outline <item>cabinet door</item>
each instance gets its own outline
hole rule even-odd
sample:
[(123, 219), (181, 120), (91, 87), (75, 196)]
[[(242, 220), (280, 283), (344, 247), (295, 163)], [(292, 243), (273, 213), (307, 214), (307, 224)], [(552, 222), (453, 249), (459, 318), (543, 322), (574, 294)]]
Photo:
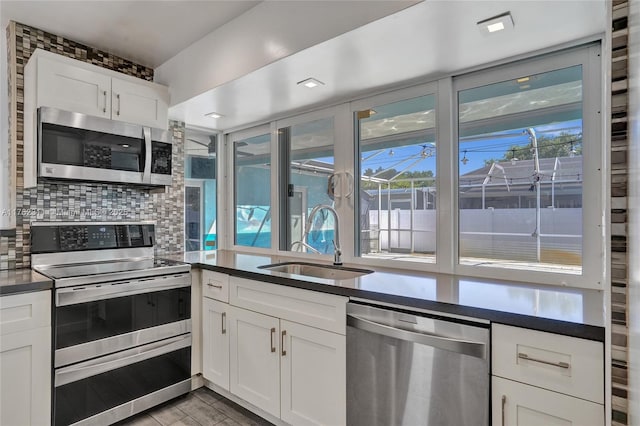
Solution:
[(281, 319), (281, 384), (281, 419), (290, 424), (301, 425), (346, 425), (346, 340), (345, 336), (286, 321)]
[(51, 327), (41, 327), (22, 332), (3, 335), (0, 339), (0, 425), (50, 425), (51, 373)]
[(492, 394), (492, 412), (493, 426), (602, 426), (604, 422), (604, 406), (577, 398), (512, 381), (500, 378), (494, 376), (492, 381), (493, 387)]
[(37, 107), (42, 106), (53, 107), (72, 112), (77, 112), (100, 117), (111, 118), (111, 78), (107, 76), (84, 69), (72, 66), (46, 58), (39, 58), (37, 74)]
[(230, 305), (207, 298), (203, 298), (203, 377), (226, 390), (229, 390), (229, 335), (227, 327), (227, 312)]
[(162, 86), (157, 87), (141, 84), (136, 84), (131, 82), (113, 78), (112, 83), (112, 113), (111, 118), (115, 120), (148, 126), (163, 129), (167, 129), (168, 125), (168, 119), (167, 115), (168, 107), (168, 94), (166, 88)]
[(230, 335), (230, 392), (270, 414), (280, 418), (280, 369), (279, 332), (279, 320), (273, 317), (230, 306), (228, 317), (228, 327)]

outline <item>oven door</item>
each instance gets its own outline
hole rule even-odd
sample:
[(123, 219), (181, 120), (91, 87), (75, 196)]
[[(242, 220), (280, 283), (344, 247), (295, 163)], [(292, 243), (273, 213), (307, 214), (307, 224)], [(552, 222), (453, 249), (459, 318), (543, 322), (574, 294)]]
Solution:
[(191, 391), (191, 335), (187, 334), (122, 351), (55, 370), (54, 383), (54, 425), (80, 424), (85, 425), (104, 425), (113, 423), (185, 393)]
[(101, 283), (56, 289), (55, 296), (54, 325), (54, 364), (56, 368), (137, 346), (186, 333), (191, 332), (191, 280), (189, 272), (130, 280)]

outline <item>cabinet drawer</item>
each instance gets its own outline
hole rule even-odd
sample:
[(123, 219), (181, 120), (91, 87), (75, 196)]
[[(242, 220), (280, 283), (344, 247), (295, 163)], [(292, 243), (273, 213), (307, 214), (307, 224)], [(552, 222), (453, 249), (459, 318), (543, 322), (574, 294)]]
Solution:
[(51, 291), (37, 291), (39, 292), (26, 293), (14, 295), (9, 295), (0, 297), (0, 335), (4, 335), (14, 333), (45, 326), (50, 326), (51, 322)]
[(604, 406), (580, 399), (516, 382), (509, 380), (492, 377), (492, 426), (601, 426), (605, 424), (604, 415)]
[(229, 275), (214, 272), (207, 270), (202, 270), (202, 280), (203, 296), (207, 297), (228, 303), (229, 301)]
[(525, 383), (592, 401), (600, 404), (604, 404), (604, 374), (603, 345), (599, 342), (508, 326), (493, 324), (492, 329), (492, 374)]
[(273, 284), (239, 278), (230, 277), (230, 294), (229, 298), (230, 304), (265, 314), (341, 334), (346, 334), (346, 304), (348, 299), (344, 297)]

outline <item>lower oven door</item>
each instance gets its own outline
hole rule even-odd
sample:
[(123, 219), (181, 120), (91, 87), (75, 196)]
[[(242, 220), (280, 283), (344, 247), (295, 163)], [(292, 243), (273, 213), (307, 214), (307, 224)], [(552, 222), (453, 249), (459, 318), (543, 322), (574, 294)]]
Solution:
[(54, 385), (54, 425), (83, 424), (81, 425), (101, 425), (110, 424), (187, 392), (191, 389), (191, 362), (191, 335), (187, 334), (130, 349), (55, 370)]
[(54, 327), (54, 345), (55, 349), (54, 364), (56, 368), (148, 343), (190, 332), (191, 328), (191, 280), (189, 272), (184, 274), (169, 275), (56, 289), (55, 296)]

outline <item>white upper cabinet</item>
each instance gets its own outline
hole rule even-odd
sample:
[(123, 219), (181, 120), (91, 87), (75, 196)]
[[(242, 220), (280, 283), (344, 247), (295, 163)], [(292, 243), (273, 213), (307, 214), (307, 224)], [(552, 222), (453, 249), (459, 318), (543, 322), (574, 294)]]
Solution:
[(162, 129), (168, 129), (168, 114), (169, 96), (167, 87), (49, 52), (36, 50), (25, 68), (25, 114), (35, 114), (35, 110), (41, 106), (53, 107), (68, 111), (75, 112)]
[(63, 110), (107, 118), (111, 118), (111, 77), (63, 62), (44, 57), (37, 59), (37, 107), (42, 106), (56, 107)]
[(144, 85), (116, 78), (113, 78), (111, 84), (111, 119), (135, 123), (158, 128), (166, 129), (168, 120), (168, 96), (163, 96), (166, 92), (166, 88), (162, 86), (157, 87)]

